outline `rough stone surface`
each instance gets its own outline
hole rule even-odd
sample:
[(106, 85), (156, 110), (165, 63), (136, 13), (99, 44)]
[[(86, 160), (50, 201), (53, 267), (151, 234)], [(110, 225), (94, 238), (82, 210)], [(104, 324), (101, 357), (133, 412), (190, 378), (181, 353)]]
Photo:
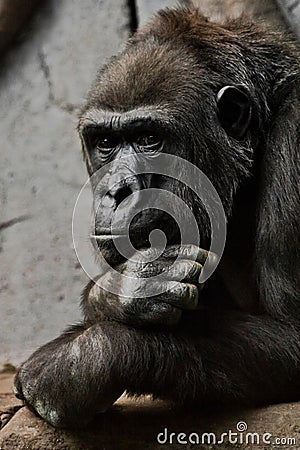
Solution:
[(149, 1), (143, 0), (136, 0), (135, 4), (136, 2), (137, 15), (139, 26), (143, 26), (152, 15), (159, 10), (162, 9), (169, 7), (174, 7), (174, 5), (179, 4), (185, 4), (185, 0), (178, 0), (176, 3), (176, 0), (153, 0)]
[(237, 17), (244, 13), (250, 15), (258, 20), (264, 19), (265, 20), (276, 29), (286, 29), (286, 26), (279, 8), (275, 1), (271, 0), (226, 0), (222, 1), (218, 0), (192, 0), (194, 4), (198, 5), (204, 14), (212, 20), (223, 20), (228, 17), (233, 18)]
[(1, 314), (0, 335), (0, 362), (8, 361), (17, 363), (26, 358), (34, 348), (59, 334), (66, 325), (79, 319), (79, 305), (80, 293), (87, 279), (78, 263), (72, 246), (71, 225), (72, 213), (77, 195), (87, 176), (82, 159), (79, 139), (76, 132), (77, 111), (98, 68), (109, 56), (117, 51), (128, 35), (128, 12), (126, 0), (66, 0), (48, 0), (41, 3), (26, 31), (12, 49), (2, 58), (0, 73), (0, 124), (1, 146), (0, 193), (0, 303)]
[(294, 30), (300, 40), (300, 0), (277, 0), (278, 4), (291, 27)]
[[(0, 432), (0, 450), (133, 450), (153, 450), (166, 449), (175, 450), (196, 448), (202, 450), (238, 449), (245, 450), (259, 449), (264, 450), (273, 449), (300, 450), (300, 403), (284, 404), (255, 409), (242, 410), (198, 411), (188, 412), (174, 409), (170, 404), (160, 401), (152, 401), (148, 396), (138, 400), (121, 397), (109, 412), (98, 416), (90, 425), (88, 429), (70, 431), (56, 430), (35, 416), (25, 407), (19, 409), (20, 403), (9, 394), (1, 395), (1, 375), (0, 378), (0, 417), (11, 416)], [(200, 444), (203, 438), (203, 445), (197, 446), (186, 444), (178, 443), (177, 438), (182, 441), (188, 439), (191, 433), (198, 433)], [(221, 438), (222, 433), (237, 432), (237, 428), (241, 431), (236, 435), (231, 435), (231, 444), (226, 437), (223, 443), (217, 443)], [(168, 438), (166, 444), (164, 429), (168, 430)], [(13, 413), (13, 404), (18, 412)], [(235, 444), (233, 440), (238, 437), (239, 441)], [(160, 445), (157, 438), (161, 432), (160, 439)], [(178, 435), (185, 432), (186, 437)], [(215, 433), (209, 436), (203, 433)], [(177, 433), (172, 438), (170, 433)], [(195, 442), (195, 436), (190, 439)]]

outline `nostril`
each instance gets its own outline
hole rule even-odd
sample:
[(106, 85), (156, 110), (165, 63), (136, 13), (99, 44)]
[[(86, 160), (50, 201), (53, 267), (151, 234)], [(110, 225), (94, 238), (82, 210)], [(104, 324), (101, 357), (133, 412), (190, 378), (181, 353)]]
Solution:
[(117, 191), (114, 196), (116, 204), (116, 206), (119, 206), (119, 204), (133, 193), (132, 189), (128, 186), (124, 186), (117, 190)]

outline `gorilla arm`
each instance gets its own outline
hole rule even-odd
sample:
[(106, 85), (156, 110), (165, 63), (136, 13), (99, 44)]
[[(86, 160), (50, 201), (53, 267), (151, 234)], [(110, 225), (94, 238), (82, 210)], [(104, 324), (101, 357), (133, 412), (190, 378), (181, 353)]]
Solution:
[[(125, 389), (132, 394), (148, 394), (182, 403), (202, 405), (208, 402), (229, 403), (235, 402), (252, 404), (293, 399), (299, 390), (300, 381), (296, 371), (300, 357), (298, 337), (300, 333), (292, 323), (286, 324), (264, 316), (259, 317), (236, 313), (219, 314), (212, 311), (204, 317), (210, 331), (209, 337), (197, 336), (197, 318), (194, 322), (194, 331), (186, 321), (174, 331), (149, 330), (134, 328), (112, 321), (104, 321), (93, 325), (77, 326), (35, 352), (28, 361), (24, 363), (17, 374), (15, 384), (18, 397), (23, 399), (43, 418), (55, 427), (74, 427), (83, 426), (93, 418), (97, 412), (104, 411), (118, 398)], [(203, 311), (192, 312), (199, 317), (198, 327), (203, 326), (200, 317)]]
[[(84, 426), (99, 412), (107, 410), (125, 389), (133, 394), (149, 394), (178, 403), (201, 405), (214, 402), (222, 403), (233, 402), (252, 404), (292, 399), (299, 390), (300, 381), (296, 371), (300, 359), (299, 340), (299, 331), (291, 321), (286, 323), (267, 317), (211, 308), (197, 309), (196, 280), (202, 267), (199, 262), (192, 263), (187, 258), (188, 254), (195, 256), (196, 247), (184, 249), (184, 259), (178, 259), (179, 265), (177, 276), (184, 276), (185, 283), (174, 282), (175, 292), (168, 291), (153, 299), (110, 298), (112, 305), (96, 285), (86, 290), (84, 302), (85, 324), (70, 329), (61, 336), (38, 350), (21, 366), (15, 381), (17, 396), (22, 399), (42, 417), (56, 427)], [(135, 327), (109, 319), (106, 315), (114, 315), (115, 319), (134, 323)], [(198, 261), (203, 262), (208, 255), (199, 248)], [(139, 266), (133, 266), (126, 270), (140, 270)], [(168, 253), (173, 256), (175, 249), (171, 248)], [(156, 265), (160, 271), (162, 260)], [(177, 327), (171, 327), (181, 318)], [(146, 279), (140, 278), (141, 286)], [(147, 322), (151, 329), (144, 326)], [(195, 289), (186, 289), (190, 285)]]

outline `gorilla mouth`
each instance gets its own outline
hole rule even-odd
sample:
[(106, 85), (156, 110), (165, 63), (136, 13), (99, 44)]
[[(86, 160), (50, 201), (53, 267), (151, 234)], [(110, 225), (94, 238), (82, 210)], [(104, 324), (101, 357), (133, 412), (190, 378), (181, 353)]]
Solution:
[(210, 231), (205, 222), (201, 220), (205, 216), (204, 212), (197, 221), (198, 225), (198, 234), (194, 236), (192, 235), (184, 235), (176, 218), (164, 211), (152, 208), (137, 213), (130, 222), (125, 216), (123, 222), (114, 223), (103, 223), (101, 215), (95, 218), (95, 225), (90, 237), (96, 250), (100, 251), (104, 248), (106, 249), (114, 246), (114, 240), (117, 239), (116, 246), (120, 241), (121, 245), (132, 246), (134, 249), (139, 250), (144, 248), (165, 246), (187, 244), (193, 244), (206, 250), (210, 249), (211, 240)]
[(112, 233), (111, 230), (99, 230), (101, 231), (96, 234), (92, 234), (91, 233), (90, 238), (97, 240), (112, 239), (120, 237), (124, 237), (128, 235), (123, 230), (121, 231), (117, 230)]
[(148, 247), (154, 245), (156, 244), (150, 243), (152, 233), (159, 230), (160, 234), (165, 236), (166, 245), (180, 244), (181, 240), (181, 236), (179, 228), (175, 221), (167, 215), (161, 214), (157, 217), (152, 217), (148, 214), (143, 216), (139, 215), (135, 216), (131, 223), (117, 224), (121, 226), (114, 227), (106, 226), (95, 226), (94, 232), (91, 236), (98, 244), (118, 238), (127, 238), (134, 248), (138, 249)]
[[(94, 246), (98, 251), (102, 251), (104, 249), (114, 247), (114, 241), (121, 242), (129, 239), (130, 244), (137, 250), (144, 248), (155, 247), (157, 246), (151, 238), (153, 232), (160, 232), (160, 236), (164, 234), (166, 247), (172, 245), (180, 245), (183, 243), (181, 237), (180, 231), (175, 227), (164, 226), (163, 222), (157, 223), (156, 221), (143, 227), (130, 227), (129, 230), (125, 228), (123, 229), (99, 228), (95, 232), (90, 234), (90, 238)], [(201, 245), (201, 249), (210, 250), (210, 240), (200, 235)], [(187, 244), (195, 244), (199, 247), (199, 242), (194, 242), (191, 236), (191, 241)], [(158, 244), (159, 248), (162, 245)]]

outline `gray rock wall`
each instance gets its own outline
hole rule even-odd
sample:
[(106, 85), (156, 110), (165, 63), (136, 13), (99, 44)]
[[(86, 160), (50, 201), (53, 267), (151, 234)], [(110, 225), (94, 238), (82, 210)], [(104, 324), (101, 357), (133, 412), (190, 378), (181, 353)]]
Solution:
[[(19, 42), (1, 59), (0, 74), (0, 131), (1, 141), (0, 194), (0, 362), (10, 361), (17, 364), (39, 345), (56, 336), (66, 325), (78, 320), (80, 316), (79, 303), (81, 291), (87, 279), (78, 263), (72, 246), (71, 225), (72, 212), (77, 195), (87, 176), (82, 160), (80, 144), (76, 131), (77, 113), (98, 66), (119, 49), (129, 32), (129, 19), (126, 0), (52, 0), (46, 2), (38, 9)], [(24, 214), (32, 217), (23, 220)]]
[(135, 0), (137, 15), (139, 26), (143, 26), (147, 21), (157, 10), (169, 7), (172, 7), (177, 4), (185, 4), (185, 0), (178, 0), (176, 3), (176, 0)]
[(277, 0), (277, 2), (282, 12), (290, 26), (297, 36), (299, 40), (300, 38), (300, 0)]

